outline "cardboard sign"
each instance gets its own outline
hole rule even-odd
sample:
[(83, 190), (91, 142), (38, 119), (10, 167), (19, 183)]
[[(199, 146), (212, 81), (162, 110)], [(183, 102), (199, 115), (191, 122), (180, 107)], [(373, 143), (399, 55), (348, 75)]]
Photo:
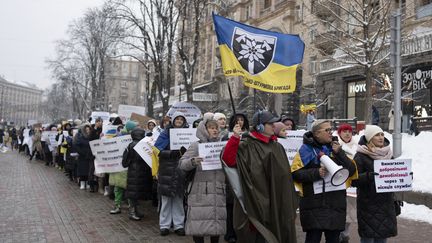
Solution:
[(298, 150), (301, 146), (303, 143), (303, 136), (306, 131), (304, 130), (290, 130), (288, 131), (287, 132), (287, 138), (283, 139), (284, 138), (278, 138), (278, 142), (283, 146), (287, 155), (290, 165), (291, 165)]
[(123, 153), (129, 144), (132, 140), (131, 135), (121, 136), (112, 138), (95, 140), (90, 142), (91, 151), (96, 158), (94, 162), (95, 166), (95, 174), (106, 173), (110, 173), (124, 171), (128, 168), (123, 168), (122, 163)]
[(102, 129), (102, 133), (104, 136), (104, 138), (112, 138), (116, 136), (117, 134), (117, 130), (118, 126), (117, 125), (113, 125), (103, 124)]
[(118, 108), (118, 116), (124, 121), (129, 120), (127, 119), (131, 118), (132, 113), (134, 113), (140, 115), (145, 116), (146, 110), (146, 108), (142, 106), (140, 106), (124, 105), (120, 104)]
[(138, 114), (136, 113), (132, 113), (130, 117), (130, 120), (138, 122), (139, 126), (144, 129), (148, 128), (147, 127), (147, 124), (150, 119), (152, 119), (152, 118), (147, 116)]
[(143, 138), (143, 139), (139, 141), (133, 149), (139, 154), (144, 161), (148, 164), (151, 169), (152, 167), (152, 153), (153, 153), (151, 145), (148, 142), (146, 138)]
[(175, 112), (180, 112), (184, 115), (186, 119), (188, 124), (193, 124), (194, 121), (200, 118), (201, 118), (201, 110), (196, 106), (192, 104), (184, 102), (175, 102), (168, 111), (166, 115), (172, 118)]
[(175, 129), (170, 129), (170, 149), (173, 150), (178, 150), (182, 147), (189, 148), (190, 144), (199, 140), (196, 136), (196, 128), (177, 128)]
[(227, 141), (223, 141), (225, 142), (202, 143), (200, 143), (198, 147), (199, 149), (199, 157), (203, 157), (203, 161), (201, 162), (202, 170), (211, 170), (222, 169), (222, 164), (220, 158), (220, 154), (224, 146), (226, 145)]
[(388, 192), (411, 191), (412, 189), (412, 174), (411, 176), (412, 166), (411, 168), (412, 160), (410, 159), (397, 159), (393, 160), (374, 160), (374, 172), (379, 174), (375, 176), (376, 193)]

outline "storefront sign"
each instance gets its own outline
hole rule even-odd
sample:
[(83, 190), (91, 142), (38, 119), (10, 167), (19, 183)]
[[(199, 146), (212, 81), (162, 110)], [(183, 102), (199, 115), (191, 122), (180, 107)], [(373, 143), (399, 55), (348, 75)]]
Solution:
[(366, 83), (359, 83), (361, 84), (357, 83), (351, 83), (353, 84), (349, 84), (349, 92), (352, 93), (357, 93), (366, 92)]
[(427, 67), (423, 68), (411, 69), (406, 72), (402, 73), (403, 91), (418, 91), (424, 89), (428, 89), (428, 85), (429, 87), (430, 85), (432, 73), (432, 67)]
[(217, 101), (217, 94), (211, 93), (200, 93), (194, 92), (193, 95), (193, 101)]

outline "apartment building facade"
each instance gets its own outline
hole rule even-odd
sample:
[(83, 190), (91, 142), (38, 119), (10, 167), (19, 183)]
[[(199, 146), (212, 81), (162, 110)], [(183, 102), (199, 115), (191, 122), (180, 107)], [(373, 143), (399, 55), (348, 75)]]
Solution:
[(10, 125), (17, 126), (26, 126), (29, 120), (34, 120), (41, 121), (40, 113), (41, 115), (41, 100), (42, 102), (43, 91), (38, 89), (36, 86), (32, 86), (28, 84), (22, 82), (18, 83), (8, 81), (5, 79), (0, 77), (0, 119), (2, 123), (6, 123)]

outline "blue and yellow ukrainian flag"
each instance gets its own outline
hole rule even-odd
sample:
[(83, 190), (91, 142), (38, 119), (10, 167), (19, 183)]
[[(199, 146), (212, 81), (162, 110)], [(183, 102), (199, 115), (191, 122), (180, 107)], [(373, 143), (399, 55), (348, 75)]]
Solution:
[(295, 91), (296, 85), (296, 74), (297, 66), (302, 62), (304, 50), (304, 44), (298, 35), (292, 35), (264, 30), (250, 26), (213, 14), (213, 18), (221, 56), (223, 69), (226, 76), (243, 76), (245, 85), (249, 87), (272, 93), (290, 93)]

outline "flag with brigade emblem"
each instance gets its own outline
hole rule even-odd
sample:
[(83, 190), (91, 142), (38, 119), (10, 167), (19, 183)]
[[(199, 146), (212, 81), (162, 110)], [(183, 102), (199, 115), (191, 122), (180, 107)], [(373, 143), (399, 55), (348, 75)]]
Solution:
[(221, 57), (224, 74), (227, 76), (243, 76), (245, 85), (249, 87), (272, 93), (291, 93), (295, 91), (296, 85), (296, 73), (298, 65), (302, 62), (304, 50), (304, 44), (298, 35), (285, 34), (261, 29), (250, 26), (213, 14), (213, 18)]

